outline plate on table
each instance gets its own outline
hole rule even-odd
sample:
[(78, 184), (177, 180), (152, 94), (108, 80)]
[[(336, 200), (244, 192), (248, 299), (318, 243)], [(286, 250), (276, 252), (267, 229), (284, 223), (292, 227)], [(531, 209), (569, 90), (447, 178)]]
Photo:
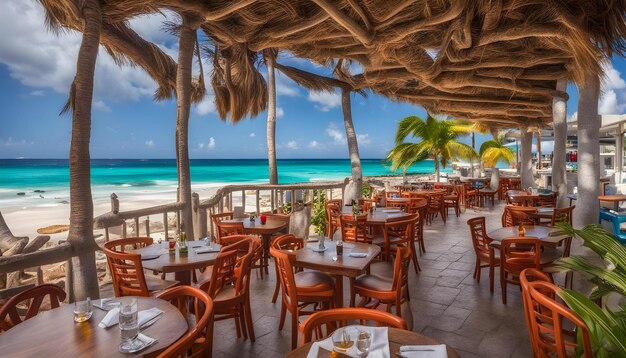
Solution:
[(316, 247), (311, 247), (311, 249), (315, 252), (323, 252), (327, 250), (328, 248), (329, 247), (325, 247), (321, 249), (320, 250), (319, 246), (314, 246)]

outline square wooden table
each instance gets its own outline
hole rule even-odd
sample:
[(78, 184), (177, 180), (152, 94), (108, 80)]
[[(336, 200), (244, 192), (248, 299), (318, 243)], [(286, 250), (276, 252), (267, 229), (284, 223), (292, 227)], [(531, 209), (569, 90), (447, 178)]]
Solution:
[[(336, 302), (336, 307), (343, 307), (343, 277), (355, 278), (363, 273), (371, 263), (375, 257), (379, 255), (381, 250), (379, 246), (370, 244), (350, 242), (344, 242), (344, 250), (342, 256), (337, 256), (336, 249), (336, 242), (326, 240), (325, 244), (326, 250), (322, 252), (313, 251), (313, 249), (318, 247), (318, 243), (308, 243), (303, 249), (296, 251), (296, 258), (295, 265), (299, 267), (318, 270), (335, 276), (336, 286), (336, 292), (335, 296)], [(350, 256), (350, 252), (359, 253), (367, 253), (367, 257), (359, 258)]]

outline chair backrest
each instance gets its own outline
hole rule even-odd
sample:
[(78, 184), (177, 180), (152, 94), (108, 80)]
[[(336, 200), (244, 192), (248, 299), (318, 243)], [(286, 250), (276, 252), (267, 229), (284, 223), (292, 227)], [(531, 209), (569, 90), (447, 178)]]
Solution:
[(400, 198), (401, 196), (401, 192), (399, 191), (386, 191), (385, 194), (385, 198), (387, 199)]
[[(58, 308), (61, 302), (65, 300), (66, 296), (66, 292), (57, 285), (49, 284), (43, 284), (24, 291), (10, 298), (0, 309), (0, 332), (6, 331), (18, 324), (35, 316), (39, 313), (42, 303), (46, 296), (49, 296), (50, 304), (50, 308)], [(18, 309), (18, 305), (25, 305), (27, 306), (26, 312), (23, 316)]]
[(533, 207), (529, 207), (510, 205), (506, 205), (503, 211), (502, 220), (502, 227), (518, 226), (521, 221), (525, 225), (533, 225), (534, 223), (532, 219), (528, 215), (528, 213), (537, 213), (537, 208)]
[(220, 221), (216, 223), (217, 229), (217, 242), (221, 244), (221, 238), (226, 236), (237, 235), (244, 235), (244, 223), (239, 221), (235, 222), (228, 222)]
[(500, 263), (503, 270), (517, 277), (524, 269), (531, 268), (540, 269), (541, 250), (540, 239), (533, 237), (513, 237), (504, 239), (501, 242), (500, 257), (501, 262)]
[(392, 290), (398, 294), (398, 297), (402, 297), (403, 290), (408, 290), (408, 279), (409, 267), (411, 260), (411, 252), (410, 247), (398, 246), (396, 250), (396, 255), (394, 263), (394, 271), (392, 281)]
[(272, 243), (272, 247), (278, 250), (284, 250), (295, 251), (304, 248), (304, 240), (295, 236), (291, 234), (285, 234), (274, 239)]
[(409, 211), (413, 214), (418, 214), (418, 220), (416, 220), (414, 236), (417, 238), (423, 238), (423, 229), (428, 210), (428, 198), (418, 198), (411, 201), (411, 205)]
[(534, 355), (537, 356), (539, 353), (534, 351), (535, 347), (535, 342), (532, 341), (536, 338), (533, 335), (531, 323), (531, 314), (530, 312), (532, 308), (530, 306), (531, 299), (528, 287), (530, 282), (539, 281), (543, 281), (553, 283), (552, 278), (545, 273), (539, 270), (532, 268), (527, 268), (522, 271), (519, 276), (520, 284), (522, 290), (524, 311), (525, 313), (525, 318)]
[(515, 178), (510, 178), (509, 181), (509, 189), (514, 190), (520, 190), (521, 188), (521, 179)]
[(107, 258), (107, 261), (111, 274), (114, 291), (116, 297), (125, 296), (150, 296), (146, 282), (140, 254), (124, 252), (127, 246), (134, 247), (134, 241), (139, 245), (147, 242), (146, 238), (128, 238), (108, 242), (103, 245), (103, 250)]
[(485, 217), (478, 217), (467, 220), (467, 223), (469, 227), (471, 235), (472, 243), (474, 248), (477, 253), (481, 252), (489, 255), (491, 248), (489, 245), (491, 243), (492, 239), (488, 237), (486, 230), (486, 224)]
[(203, 283), (199, 288), (208, 293), (210, 297), (214, 298), (224, 287), (230, 284), (234, 284), (236, 280), (236, 274), (235, 269), (238, 263), (238, 250), (231, 248), (230, 250), (226, 245), (221, 251), (216, 258), (212, 269), (210, 281)]
[(538, 197), (535, 201), (537, 206), (546, 207), (556, 207), (558, 192), (554, 192), (547, 195), (543, 194), (538, 196)]
[(223, 251), (237, 250), (240, 257), (245, 255), (252, 250), (250, 247), (252, 244), (254, 236), (244, 235), (232, 235), (228, 236), (221, 237), (222, 252)]
[(154, 240), (150, 237), (126, 237), (128, 238), (110, 241), (107, 243), (107, 247), (112, 250), (119, 252), (123, 252), (127, 250), (134, 250), (148, 246), (153, 244)]
[[(314, 339), (318, 340), (327, 337), (336, 329), (342, 327), (355, 323), (365, 325), (372, 322), (379, 326), (388, 326), (397, 328), (407, 330), (407, 324), (405, 320), (393, 314), (377, 310), (365, 308), (335, 308), (316, 312), (309, 316), (304, 322), (300, 324), (300, 330), (302, 334), (301, 344), (305, 344), (310, 342)], [(322, 327), (326, 328), (324, 333)]]
[[(534, 354), (541, 357), (555, 355), (560, 358), (568, 357), (575, 348), (582, 347), (584, 358), (592, 358), (593, 354), (588, 326), (578, 315), (555, 299), (556, 293), (561, 289), (552, 283), (544, 281), (534, 281), (527, 284), (528, 294), (523, 297), (530, 300), (528, 303), (531, 338)], [(576, 342), (565, 337), (565, 327), (568, 323), (576, 327), (576, 335), (582, 342)]]
[(406, 212), (408, 212), (410, 204), (410, 202), (404, 201), (395, 201), (393, 199), (387, 200), (386, 206), (389, 207), (399, 208)]
[[(207, 293), (200, 289), (189, 286), (178, 286), (163, 291), (155, 297), (168, 301), (178, 308), (182, 315), (186, 318), (191, 314), (195, 315), (195, 326), (190, 327), (188, 332), (156, 357), (161, 358), (179, 357), (181, 356), (188, 357), (211, 357), (213, 336), (213, 321), (214, 315), (213, 302)], [(189, 309), (193, 306), (193, 312)]]
[(551, 225), (554, 225), (559, 222), (566, 222), (570, 224), (571, 226), (572, 222), (573, 215), (573, 211), (575, 208), (575, 206), (569, 206), (571, 207), (559, 208), (555, 208), (553, 212), (551, 223)]
[(366, 212), (365, 214), (357, 215), (356, 217), (351, 215), (344, 215), (340, 216), (340, 221), (342, 237), (343, 241), (349, 241), (367, 243), (369, 240), (367, 232), (367, 219), (368, 215)]
[(276, 266), (280, 283), (282, 295), (282, 302), (292, 313), (297, 307), (298, 303), (296, 286), (294, 272), (294, 268), (295, 256), (288, 252), (276, 249), (274, 247), (270, 247), (270, 254), (275, 258)]
[(326, 214), (327, 222), (334, 220), (338, 226), (339, 224), (339, 217), (341, 214), (342, 209), (341, 208), (341, 200), (339, 199), (334, 199), (332, 200), (327, 202), (326, 205)]
[(434, 192), (429, 195), (430, 200), (429, 201), (429, 206), (430, 210), (436, 210), (434, 211), (440, 210), (443, 205), (443, 201), (445, 193), (446, 192)]
[(370, 198), (362, 198), (358, 200), (359, 204), (359, 207), (360, 205), (362, 211), (365, 212), (369, 211), (376, 202), (376, 199)]
[[(393, 240), (397, 243), (403, 243), (408, 246), (414, 238), (414, 231), (416, 223), (420, 219), (418, 214), (413, 214), (402, 220), (394, 221), (385, 223), (383, 235), (387, 236), (391, 233), (395, 234), (394, 235)], [(385, 236), (385, 242), (389, 242), (389, 238)]]

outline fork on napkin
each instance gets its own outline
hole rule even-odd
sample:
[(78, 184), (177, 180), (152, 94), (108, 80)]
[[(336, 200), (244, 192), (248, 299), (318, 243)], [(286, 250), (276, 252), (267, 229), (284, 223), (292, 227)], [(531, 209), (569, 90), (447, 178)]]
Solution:
[[(152, 309), (143, 310), (138, 312), (138, 324), (140, 328), (151, 321), (164, 313), (165, 312), (157, 308), (150, 308)], [(108, 328), (118, 324), (119, 322), (119, 306), (110, 310), (98, 325), (99, 327), (104, 328)]]
[(194, 250), (196, 254), (202, 254), (207, 253), (220, 252), (220, 249), (216, 247), (217, 248), (209, 247), (203, 247), (205, 248), (196, 249)]
[(401, 346), (400, 350), (397, 354), (398, 356), (406, 358), (447, 358), (447, 352), (445, 344), (438, 345), (415, 345)]

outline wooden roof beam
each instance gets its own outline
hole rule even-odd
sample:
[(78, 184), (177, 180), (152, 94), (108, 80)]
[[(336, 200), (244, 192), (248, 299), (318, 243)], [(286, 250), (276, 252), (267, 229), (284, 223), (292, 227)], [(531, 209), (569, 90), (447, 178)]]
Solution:
[(364, 45), (370, 45), (372, 42), (374, 36), (370, 33), (364, 29), (359, 26), (353, 19), (346, 15), (337, 8), (334, 3), (331, 3), (325, 0), (311, 0), (315, 3), (321, 8), (328, 13), (333, 20), (352, 34)]

